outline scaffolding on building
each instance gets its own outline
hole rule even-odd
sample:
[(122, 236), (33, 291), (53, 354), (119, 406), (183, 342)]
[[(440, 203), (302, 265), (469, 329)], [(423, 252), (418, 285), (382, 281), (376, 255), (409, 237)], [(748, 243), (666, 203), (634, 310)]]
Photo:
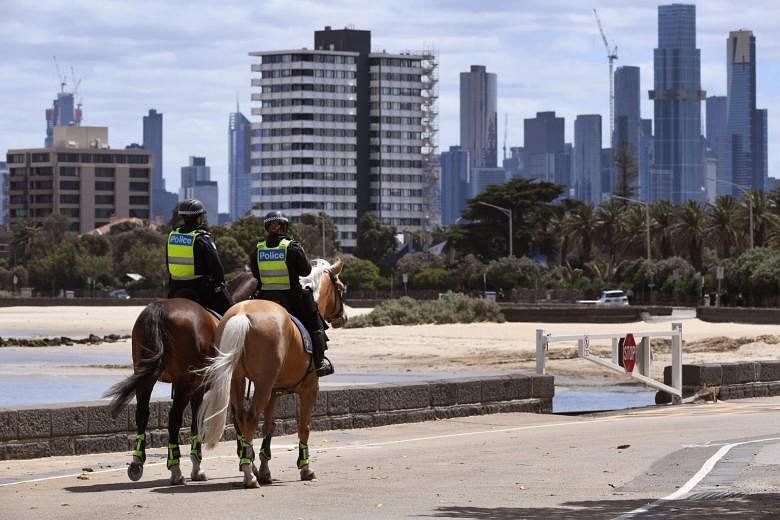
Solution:
[(441, 220), (440, 187), (439, 183), (440, 171), (440, 158), (438, 150), (438, 118), (439, 108), (438, 104), (439, 92), (439, 59), (438, 52), (433, 46), (416, 53), (422, 57), (422, 147), (424, 184), (425, 214), (424, 228), (427, 242), (429, 242), (429, 234), (433, 227), (440, 225)]

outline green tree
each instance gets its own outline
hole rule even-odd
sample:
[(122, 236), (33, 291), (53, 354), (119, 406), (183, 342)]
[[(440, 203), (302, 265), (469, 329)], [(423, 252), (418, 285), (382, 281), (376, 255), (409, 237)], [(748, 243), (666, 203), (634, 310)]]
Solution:
[(347, 285), (350, 290), (374, 290), (383, 287), (383, 279), (377, 266), (369, 260), (357, 258), (352, 258), (347, 261), (339, 278)]
[[(338, 230), (330, 217), (324, 211), (317, 214), (302, 214), (300, 224), (295, 225), (295, 235), (307, 252), (310, 257), (315, 258), (333, 259), (340, 254), (340, 243), (338, 239)], [(324, 248), (323, 250), (323, 225), (325, 233)]]
[(631, 198), (636, 198), (638, 191), (638, 180), (639, 174), (637, 164), (632, 152), (630, 143), (627, 141), (623, 141), (618, 144), (615, 159), (616, 188), (614, 194), (624, 197)]
[(470, 222), (464, 226), (464, 238), (457, 243), (458, 249), (475, 255), (484, 260), (508, 255), (508, 233), (509, 225), (507, 215), (495, 208), (483, 205), (482, 202), (511, 210), (512, 214), (513, 250), (516, 257), (538, 252), (551, 257), (559, 248), (559, 238), (552, 233), (550, 225), (553, 218), (561, 213), (560, 208), (552, 203), (564, 192), (564, 187), (553, 183), (521, 178), (515, 178), (502, 185), (492, 185), (469, 202), (463, 214)]
[(411, 280), (411, 286), (417, 289), (452, 289), (452, 274), (445, 267), (438, 267), (430, 266), (414, 274)]
[(689, 200), (679, 207), (677, 221), (673, 226), (672, 231), (673, 237), (680, 252), (685, 250), (691, 263), (696, 271), (701, 271), (702, 267), (703, 241), (706, 235), (705, 215), (704, 211), (699, 203), (693, 200)]
[(376, 264), (378, 264), (387, 256), (393, 253), (396, 249), (396, 231), (394, 227), (383, 225), (375, 213), (364, 213), (358, 224), (357, 246), (355, 250), (355, 255), (361, 258), (370, 260)]
[(675, 215), (675, 209), (669, 201), (659, 201), (651, 206), (650, 210), (651, 216), (651, 242), (657, 244), (652, 248), (657, 251), (661, 258), (668, 258), (675, 255), (675, 250), (673, 245), (672, 228), (676, 220)]
[(714, 244), (717, 253), (720, 258), (725, 258), (730, 256), (733, 247), (738, 243), (739, 237), (737, 226), (737, 215), (738, 209), (736, 200), (734, 197), (726, 195), (717, 197), (712, 205), (709, 205), (706, 211), (706, 224), (705, 222), (706, 233), (710, 243)]
[(225, 272), (230, 272), (242, 268), (250, 260), (236, 240), (231, 236), (222, 236), (215, 239), (215, 243)]
[(593, 244), (598, 224), (598, 220), (592, 206), (588, 204), (581, 204), (566, 216), (563, 230), (569, 242), (576, 250), (580, 260), (584, 264), (591, 260), (592, 256)]
[(527, 257), (505, 257), (490, 262), (487, 267), (485, 273), (485, 277), (488, 287), (496, 289), (501, 288), (506, 290), (523, 287), (541, 287), (545, 285), (547, 274), (546, 269)]
[(254, 257), (257, 243), (265, 238), (266, 234), (261, 218), (251, 215), (247, 215), (231, 223), (227, 226), (222, 226), (224, 234), (235, 239), (248, 257)]
[(128, 273), (134, 273), (142, 275), (143, 279), (129, 283), (129, 287), (143, 289), (160, 289), (167, 280), (167, 270), (165, 264), (165, 249), (162, 247), (149, 247), (141, 242), (134, 242), (123, 254), (118, 266), (119, 278), (122, 279)]
[(596, 215), (597, 219), (596, 226), (599, 248), (609, 257), (609, 263), (614, 265), (616, 262), (619, 243), (619, 239), (622, 235), (622, 217), (626, 203), (617, 199), (610, 199), (601, 204)]

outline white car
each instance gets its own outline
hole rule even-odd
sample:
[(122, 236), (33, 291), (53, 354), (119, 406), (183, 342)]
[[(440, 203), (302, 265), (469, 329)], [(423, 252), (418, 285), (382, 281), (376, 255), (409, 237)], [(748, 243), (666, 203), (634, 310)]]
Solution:
[(629, 305), (628, 299), (625, 293), (621, 290), (606, 290), (602, 291), (601, 295), (597, 301), (596, 299), (596, 304), (603, 305)]

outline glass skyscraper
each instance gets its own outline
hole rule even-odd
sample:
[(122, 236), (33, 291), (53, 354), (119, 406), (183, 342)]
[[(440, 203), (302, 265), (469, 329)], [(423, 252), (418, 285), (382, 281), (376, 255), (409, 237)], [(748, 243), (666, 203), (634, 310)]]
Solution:
[(250, 151), (252, 130), (250, 121), (241, 113), (237, 111), (229, 115), (229, 143), (228, 171), (229, 177), (229, 208), (230, 220), (234, 221), (239, 219), (252, 209), (251, 197), (253, 176), (250, 171)]
[(479, 167), (490, 167), (495, 168), (497, 164), (497, 77), (495, 73), (486, 73), (486, 66), (472, 65), (469, 72), (460, 73), (460, 144), (463, 149), (468, 150), (472, 168)]
[(603, 190), (601, 180), (602, 125), (601, 115), (578, 115), (575, 120), (574, 127), (574, 175), (573, 184), (576, 198), (596, 206), (601, 203)]
[(469, 186), (471, 181), (470, 170), (469, 152), (458, 146), (451, 146), (448, 151), (441, 153), (441, 218), (443, 226), (454, 224), (461, 215), (466, 206), (469, 195)]
[(734, 183), (746, 188), (765, 190), (767, 177), (766, 160), (766, 111), (756, 109), (756, 64), (755, 37), (751, 31), (742, 30), (730, 32), (727, 42), (727, 117), (725, 141), (722, 151), (722, 163), (718, 167), (718, 181), (718, 193), (740, 196), (742, 191), (727, 183)]
[(658, 7), (658, 46), (654, 51), (654, 89), (650, 91), (650, 97), (654, 102), (655, 134), (654, 138), (655, 166), (651, 173), (651, 197), (652, 201), (667, 200), (678, 203), (688, 200), (703, 200), (702, 186), (704, 179), (704, 145), (701, 135), (701, 103), (706, 94), (701, 90), (700, 73), (700, 51), (696, 46), (696, 5), (673, 4)]

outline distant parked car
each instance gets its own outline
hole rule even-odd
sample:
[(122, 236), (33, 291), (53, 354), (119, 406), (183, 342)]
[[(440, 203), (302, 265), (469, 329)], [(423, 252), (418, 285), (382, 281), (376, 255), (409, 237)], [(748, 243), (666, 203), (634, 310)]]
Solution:
[(113, 298), (124, 299), (130, 299), (130, 295), (128, 293), (125, 289), (120, 289), (109, 292), (109, 297)]
[(596, 304), (603, 305), (629, 305), (628, 299), (625, 293), (621, 290), (606, 290), (602, 292), (600, 298), (596, 302)]

